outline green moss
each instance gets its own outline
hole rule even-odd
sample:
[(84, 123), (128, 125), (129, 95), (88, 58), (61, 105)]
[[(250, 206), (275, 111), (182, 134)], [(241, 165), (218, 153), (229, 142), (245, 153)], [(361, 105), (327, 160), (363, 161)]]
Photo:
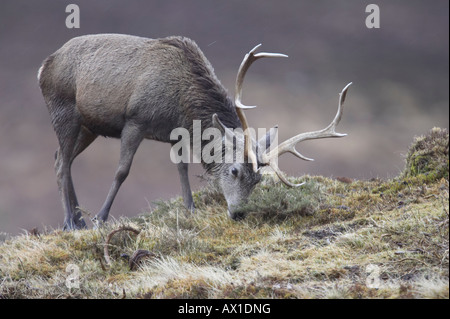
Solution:
[(402, 178), (415, 177), (424, 175), (422, 178), (429, 182), (442, 178), (448, 179), (449, 175), (449, 135), (448, 130), (434, 127), (426, 136), (416, 137), (413, 143), (410, 147), (407, 154), (405, 168), (401, 176)]
[(273, 219), (282, 220), (288, 218), (298, 218), (301, 216), (306, 216), (313, 215), (315, 211), (319, 208), (320, 202), (320, 190), (321, 184), (313, 180), (309, 180), (306, 184), (299, 187), (290, 188), (280, 184), (270, 186), (262, 184), (256, 187), (249, 199), (247, 203), (243, 205), (242, 210), (247, 213), (253, 213), (263, 219)]

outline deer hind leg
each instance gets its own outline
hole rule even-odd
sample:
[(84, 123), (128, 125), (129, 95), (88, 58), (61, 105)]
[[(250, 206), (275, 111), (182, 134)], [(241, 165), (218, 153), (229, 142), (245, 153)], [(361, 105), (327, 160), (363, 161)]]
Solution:
[(100, 223), (106, 222), (113, 202), (121, 185), (127, 177), (135, 154), (144, 137), (141, 131), (137, 126), (131, 125), (126, 125), (122, 131), (121, 136), (121, 146), (119, 166), (115, 174), (115, 177), (106, 199), (99, 213), (93, 218), (93, 222), (98, 225)]
[(57, 125), (55, 129), (57, 133), (60, 145), (56, 153), (55, 168), (58, 186), (65, 214), (64, 223), (64, 230), (68, 230), (86, 228), (86, 224), (82, 217), (82, 215), (78, 208), (78, 202), (73, 183), (71, 173), (71, 166), (74, 159), (87, 147), (95, 140), (96, 136), (79, 124), (78, 120), (70, 124), (65, 123), (64, 129), (58, 129)]

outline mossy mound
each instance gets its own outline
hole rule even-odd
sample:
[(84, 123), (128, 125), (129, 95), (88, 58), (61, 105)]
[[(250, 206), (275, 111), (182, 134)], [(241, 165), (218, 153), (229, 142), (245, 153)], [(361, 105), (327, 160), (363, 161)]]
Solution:
[(435, 127), (425, 136), (416, 137), (409, 149), (406, 158), (406, 163), (405, 168), (401, 176), (402, 178), (415, 177), (422, 175), (428, 176), (433, 180), (444, 178), (448, 179), (449, 175), (449, 135), (448, 130)]

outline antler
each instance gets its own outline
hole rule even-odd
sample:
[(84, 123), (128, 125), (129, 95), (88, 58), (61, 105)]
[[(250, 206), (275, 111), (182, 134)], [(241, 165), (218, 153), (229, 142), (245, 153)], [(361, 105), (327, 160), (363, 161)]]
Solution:
[(293, 184), (288, 181), (273, 159), (287, 152), (291, 153), (304, 160), (313, 161), (313, 159), (305, 157), (296, 150), (295, 147), (297, 143), (307, 140), (323, 138), (338, 137), (343, 137), (348, 134), (337, 133), (335, 129), (341, 119), (343, 111), (343, 106), (348, 88), (353, 83), (348, 83), (340, 94), (338, 110), (334, 120), (324, 129), (317, 131), (302, 133), (295, 136), (287, 140), (280, 144), (274, 149), (261, 155), (262, 163), (270, 166), (285, 184), (292, 187), (297, 187), (302, 185), (305, 183)]
[(262, 45), (258, 43), (250, 52), (246, 54), (242, 62), (238, 71), (236, 82), (235, 91), (235, 104), (237, 113), (239, 118), (241, 122), (244, 133), (244, 153), (252, 163), (255, 173), (258, 169), (257, 158), (252, 146), (252, 139), (250, 134), (248, 122), (244, 113), (243, 109), (249, 109), (257, 107), (255, 106), (248, 106), (244, 105), (241, 101), (242, 97), (242, 87), (244, 78), (247, 71), (251, 64), (255, 61), (260, 58), (269, 57), (286, 57), (288, 56), (283, 54), (277, 53), (269, 53), (263, 52), (255, 54), (256, 50)]

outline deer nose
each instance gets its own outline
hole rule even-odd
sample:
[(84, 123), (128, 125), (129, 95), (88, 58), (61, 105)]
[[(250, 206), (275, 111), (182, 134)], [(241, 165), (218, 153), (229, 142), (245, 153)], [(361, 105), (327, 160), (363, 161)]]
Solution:
[(230, 212), (230, 210), (227, 210), (228, 217), (235, 221), (237, 221), (241, 220), (245, 217), (245, 213), (243, 212)]

